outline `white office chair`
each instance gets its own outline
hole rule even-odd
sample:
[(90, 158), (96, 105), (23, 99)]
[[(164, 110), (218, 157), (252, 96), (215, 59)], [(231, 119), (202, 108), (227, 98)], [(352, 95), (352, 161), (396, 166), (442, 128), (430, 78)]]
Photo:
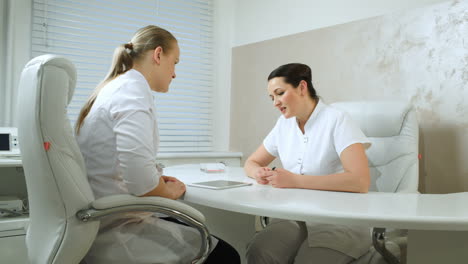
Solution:
[(198, 255), (192, 263), (203, 263), (207, 257), (211, 247), (210, 235), (204, 223), (204, 216), (198, 211), (184, 203), (159, 197), (146, 197), (142, 198), (129, 195), (116, 195), (95, 200), (88, 182), (84, 162), (74, 137), (72, 127), (67, 116), (67, 106), (73, 95), (76, 79), (76, 71), (72, 63), (63, 57), (51, 55), (44, 55), (33, 59), (25, 67), (22, 73), (19, 88), (18, 112), (19, 124), (19, 137), (27, 187), (30, 210), (30, 222), (26, 237), (26, 242), (30, 263), (76, 264), (80, 262), (91, 246), (98, 232), (100, 218), (113, 214), (132, 211), (142, 211), (159, 212), (176, 218), (197, 229), (202, 237), (202, 244)]
[[(371, 184), (370, 191), (387, 192), (406, 192), (417, 193), (419, 178), (418, 142), (419, 134), (418, 125), (415, 111), (407, 103), (386, 101), (359, 101), (355, 102), (339, 102), (331, 105), (350, 114), (351, 118), (358, 123), (361, 129), (371, 142), (371, 146), (367, 151), (371, 176)], [(405, 262), (406, 250), (405, 230), (393, 230), (390, 234), (392, 238), (388, 242), (385, 236), (385, 227), (374, 227), (373, 232), (373, 247), (369, 252), (353, 263), (387, 263), (392, 264)]]

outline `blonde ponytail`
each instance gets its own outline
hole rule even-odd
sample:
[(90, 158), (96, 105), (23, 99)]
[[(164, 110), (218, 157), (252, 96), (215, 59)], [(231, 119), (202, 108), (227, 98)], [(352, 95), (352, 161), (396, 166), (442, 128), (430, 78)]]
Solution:
[(171, 33), (166, 30), (156, 26), (150, 25), (138, 30), (130, 42), (125, 44), (120, 45), (115, 49), (111, 66), (108, 73), (102, 82), (98, 84), (98, 85), (82, 108), (75, 125), (75, 133), (78, 135), (86, 117), (89, 113), (101, 89), (110, 81), (129, 70), (132, 69), (134, 61), (139, 59), (146, 51), (155, 49), (160, 46), (166, 51), (170, 50), (177, 40)]

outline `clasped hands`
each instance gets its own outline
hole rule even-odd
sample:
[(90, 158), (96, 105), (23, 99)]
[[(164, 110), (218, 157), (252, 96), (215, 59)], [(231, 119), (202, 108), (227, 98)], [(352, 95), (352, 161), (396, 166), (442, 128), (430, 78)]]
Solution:
[(274, 169), (274, 170), (268, 167), (259, 167), (255, 172), (254, 176), (257, 183), (265, 185), (265, 184), (269, 184), (274, 187), (281, 188), (296, 188), (296, 181), (297, 175), (287, 170), (279, 168)]

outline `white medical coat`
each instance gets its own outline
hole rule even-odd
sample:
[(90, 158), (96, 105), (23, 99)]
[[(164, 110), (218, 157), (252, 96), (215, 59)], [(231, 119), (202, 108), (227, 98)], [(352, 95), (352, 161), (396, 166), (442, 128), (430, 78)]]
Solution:
[[(148, 192), (156, 187), (162, 174), (156, 166), (156, 158), (159, 142), (159, 136), (153, 94), (144, 76), (136, 70), (132, 69), (114, 79), (103, 87), (84, 122), (77, 139), (86, 164), (89, 182), (96, 198), (116, 194), (130, 194), (138, 196)], [(95, 264), (100, 263), (189, 263), (197, 254), (201, 243), (199, 234), (195, 229), (163, 220), (150, 213), (135, 212), (124, 215), (111, 216), (102, 220), (98, 236), (85, 259), (89, 263)]]
[[(303, 134), (299, 127), (295, 117), (287, 119), (281, 116), (275, 126), (264, 140), (263, 145), (272, 156), (279, 157), (284, 168), (296, 174), (311, 175), (319, 176), (344, 172), (340, 158), (341, 152), (350, 145), (357, 143), (363, 143), (366, 147), (370, 145), (369, 141), (360, 129), (347, 114), (326, 104), (319, 100), (316, 107), (306, 123)], [(352, 257), (357, 258), (369, 250), (371, 243), (369, 228), (365, 228), (350, 226), (334, 225), (319, 223), (307, 223), (309, 246), (330, 248), (344, 253)]]

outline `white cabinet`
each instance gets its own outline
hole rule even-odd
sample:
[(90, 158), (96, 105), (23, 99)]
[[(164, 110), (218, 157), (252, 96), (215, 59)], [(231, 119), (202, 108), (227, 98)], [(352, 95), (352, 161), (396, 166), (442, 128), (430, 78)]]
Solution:
[(26, 251), (25, 239), (26, 229), (28, 222), (28, 217), (16, 217), (14, 218), (8, 218), (0, 219), (0, 253), (1, 263), (27, 264), (28, 262)]
[(0, 232), (0, 253), (1, 263), (27, 264), (28, 260), (26, 252), (25, 239), (24, 232), (20, 232), (24, 234), (14, 235), (15, 231), (10, 231), (8, 232)]
[[(25, 236), (28, 223), (28, 217), (27, 216), (15, 217), (0, 217), (0, 263), (28, 264), (26, 251)], [(15, 196), (22, 200), (25, 200), (27, 196), (26, 186), (23, 171), (21, 167), (21, 161), (17, 160), (0, 159), (0, 196)]]

